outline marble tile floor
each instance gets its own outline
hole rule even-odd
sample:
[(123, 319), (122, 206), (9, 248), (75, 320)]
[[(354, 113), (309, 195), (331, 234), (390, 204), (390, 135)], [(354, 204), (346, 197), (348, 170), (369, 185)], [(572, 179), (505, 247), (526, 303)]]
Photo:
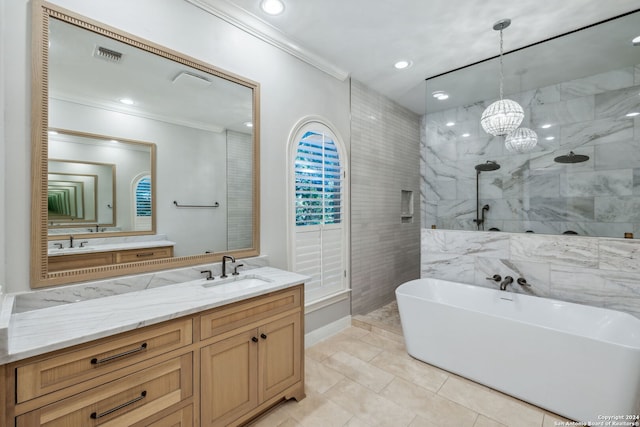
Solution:
[[(388, 330), (393, 329), (394, 305), (369, 315), (359, 317), (352, 326), (306, 350), (305, 364), (307, 397), (300, 402), (288, 401), (279, 405), (251, 423), (251, 427), (371, 427), (375, 426), (404, 427), (521, 427), (552, 427), (568, 421), (544, 410), (414, 359), (405, 352), (402, 334)], [(399, 319), (394, 328), (399, 328)]]

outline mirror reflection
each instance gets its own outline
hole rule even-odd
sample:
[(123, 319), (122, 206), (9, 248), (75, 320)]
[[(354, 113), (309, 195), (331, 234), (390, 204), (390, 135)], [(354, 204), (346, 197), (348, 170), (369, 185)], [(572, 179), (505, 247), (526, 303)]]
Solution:
[[(137, 141), (117, 140), (110, 137), (77, 133), (58, 129), (50, 132), (48, 148), (49, 154), (48, 166), (49, 178), (49, 232), (50, 240), (56, 235), (73, 233), (78, 234), (98, 232), (102, 233), (119, 232), (152, 232), (151, 191), (150, 179), (153, 163), (155, 147), (151, 144)], [(83, 191), (78, 199), (84, 202), (84, 214), (81, 218), (72, 216), (68, 217), (57, 215), (52, 207), (57, 207), (58, 198), (52, 199), (52, 178), (60, 180), (62, 174), (72, 180), (80, 181), (84, 179)], [(143, 220), (136, 217), (140, 215), (140, 198), (146, 196), (147, 209)], [(150, 181), (141, 187), (141, 181), (145, 178)]]
[[(45, 71), (48, 79), (35, 80), (35, 93), (46, 93), (45, 108), (34, 98), (35, 111), (42, 111), (43, 132), (34, 136), (34, 150), (42, 152), (42, 160), (34, 159), (34, 167), (47, 173), (35, 205), (41, 213), (33, 219), (37, 233), (46, 224), (39, 248), (33, 248), (32, 261), (39, 272), (34, 283), (64, 283), (86, 277), (104, 277), (138, 271), (122, 269), (82, 270), (84, 265), (60, 260), (67, 255), (70, 261), (85, 251), (105, 254), (109, 245), (122, 246), (123, 241), (157, 241), (169, 248), (164, 255), (154, 254), (153, 259), (166, 258), (166, 262), (156, 262), (145, 270), (212, 261), (229, 252), (239, 255), (257, 255), (257, 135), (258, 85), (139, 39), (85, 22), (79, 16), (70, 16), (50, 5), (41, 6), (46, 27), (34, 23), (35, 39), (42, 38), (42, 62), (36, 54), (34, 66)], [(88, 266), (146, 261), (138, 258), (111, 256), (112, 261)], [(42, 249), (47, 248), (49, 265), (56, 256), (56, 267), (48, 266)], [(86, 241), (81, 249), (71, 246), (87, 239), (98, 239)], [(70, 269), (79, 271), (62, 275), (54, 272)], [(39, 28), (48, 28), (47, 34), (39, 34)]]
[[(54, 224), (65, 223), (84, 222), (96, 220), (95, 210), (96, 212), (95, 198), (97, 190), (96, 175), (64, 174), (48, 173), (48, 215), (50, 228), (56, 225)], [(85, 207), (85, 200), (88, 202)]]
[[(636, 12), (595, 26), (510, 53), (504, 56), (504, 97), (516, 101), (524, 108), (524, 120), (521, 126), (537, 132), (537, 144), (529, 150), (511, 150), (505, 146), (506, 137), (488, 135), (479, 123), (483, 112), (499, 96), (499, 60), (495, 58), (427, 80), (424, 150), (425, 207), (424, 226), (453, 229), (622, 237), (640, 233), (640, 47), (631, 43), (640, 25), (640, 13)], [(512, 27), (503, 31), (506, 43)]]

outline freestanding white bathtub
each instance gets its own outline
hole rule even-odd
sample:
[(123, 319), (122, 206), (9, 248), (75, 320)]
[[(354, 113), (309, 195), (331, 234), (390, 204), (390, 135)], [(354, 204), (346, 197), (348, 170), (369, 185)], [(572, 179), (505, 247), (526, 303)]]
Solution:
[[(408, 353), (415, 358), (483, 384), (573, 420), (583, 422), (602, 422), (612, 416), (633, 416), (640, 413), (640, 319), (626, 313), (435, 279), (417, 279), (401, 285), (395, 290)], [(620, 421), (638, 421), (632, 418), (619, 418)]]

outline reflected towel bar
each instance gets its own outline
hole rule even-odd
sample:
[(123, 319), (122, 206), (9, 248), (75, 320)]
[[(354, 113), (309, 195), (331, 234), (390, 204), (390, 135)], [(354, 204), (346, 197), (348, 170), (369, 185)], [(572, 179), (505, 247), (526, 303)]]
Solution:
[(180, 204), (176, 201), (173, 201), (173, 203), (176, 207), (183, 208), (183, 207), (188, 208), (215, 208), (219, 207), (219, 203), (217, 202), (216, 202), (212, 205), (194, 205)]

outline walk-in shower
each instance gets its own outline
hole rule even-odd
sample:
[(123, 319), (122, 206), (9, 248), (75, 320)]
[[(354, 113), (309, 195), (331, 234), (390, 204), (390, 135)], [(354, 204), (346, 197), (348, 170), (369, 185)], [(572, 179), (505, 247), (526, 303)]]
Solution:
[(479, 176), (481, 172), (485, 172), (494, 171), (500, 169), (500, 166), (497, 162), (489, 160), (482, 164), (475, 165), (476, 173), (476, 219), (474, 219), (478, 230), (484, 230), (485, 214), (490, 208), (489, 204), (485, 204), (480, 211), (479, 198)]

